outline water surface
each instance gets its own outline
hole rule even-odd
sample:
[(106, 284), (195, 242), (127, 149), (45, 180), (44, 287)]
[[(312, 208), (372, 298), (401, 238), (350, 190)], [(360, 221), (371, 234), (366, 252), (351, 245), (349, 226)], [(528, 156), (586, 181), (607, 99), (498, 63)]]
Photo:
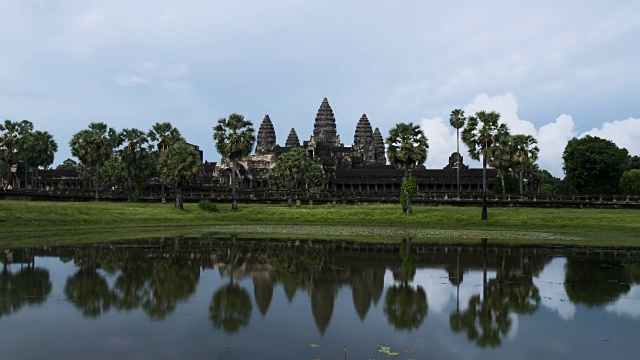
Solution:
[(390, 356), (397, 359), (566, 359), (636, 358), (640, 345), (638, 338), (640, 327), (640, 253), (635, 251), (497, 247), (392, 245), (362, 245), (355, 242), (318, 242), (214, 241), (205, 243), (176, 239), (163, 239), (135, 243), (13, 249), (2, 255), (3, 265), (0, 275), (0, 336), (3, 358), (57, 358), (128, 359), (132, 358), (301, 359), (380, 359)]

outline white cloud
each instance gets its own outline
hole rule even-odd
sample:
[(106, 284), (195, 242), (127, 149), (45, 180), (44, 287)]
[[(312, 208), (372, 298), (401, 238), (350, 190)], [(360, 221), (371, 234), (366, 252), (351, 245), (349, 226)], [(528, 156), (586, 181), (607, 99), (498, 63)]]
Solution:
[(634, 319), (640, 319), (640, 308), (639, 304), (640, 294), (640, 286), (633, 286), (630, 291), (622, 297), (617, 300), (614, 304), (608, 305), (604, 308), (607, 312), (614, 313), (620, 316), (626, 317), (630, 317)]
[(533, 279), (535, 285), (539, 290), (542, 305), (547, 308), (556, 312), (564, 320), (571, 320), (575, 316), (576, 306), (569, 299), (564, 286), (565, 274), (565, 270), (566, 258), (555, 258), (548, 264), (547, 264), (539, 276)]
[(128, 74), (120, 74), (115, 77), (115, 81), (118, 85), (126, 87), (129, 87), (144, 84), (148, 82), (149, 81), (145, 78), (141, 76)]

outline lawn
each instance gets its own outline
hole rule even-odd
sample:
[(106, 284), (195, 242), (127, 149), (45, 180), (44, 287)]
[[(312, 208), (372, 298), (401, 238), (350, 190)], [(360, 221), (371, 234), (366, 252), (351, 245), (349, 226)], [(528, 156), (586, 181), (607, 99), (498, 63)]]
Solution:
[(398, 205), (331, 205), (295, 206), (259, 204), (239, 204), (239, 210), (231, 211), (229, 204), (218, 204), (219, 211), (210, 213), (200, 210), (197, 204), (185, 204), (185, 211), (176, 211), (171, 204), (153, 204), (94, 202), (52, 202), (0, 201), (0, 226), (2, 230), (0, 245), (13, 246), (96, 242), (166, 236), (196, 236), (204, 238), (235, 236), (257, 238), (305, 239), (345, 239), (376, 242), (393, 242), (408, 236), (419, 242), (444, 243), (476, 243), (485, 238), (494, 243), (514, 245), (572, 245), (640, 247), (640, 211), (619, 209), (489, 208), (489, 221), (480, 220), (480, 207), (416, 206), (412, 215), (404, 215)]

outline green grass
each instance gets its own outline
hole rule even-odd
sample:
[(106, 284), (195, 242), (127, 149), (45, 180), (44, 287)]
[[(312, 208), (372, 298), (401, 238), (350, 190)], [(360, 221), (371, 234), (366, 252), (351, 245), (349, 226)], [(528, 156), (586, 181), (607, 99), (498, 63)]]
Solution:
[(185, 204), (185, 211), (175, 211), (172, 204), (146, 204), (97, 202), (42, 202), (0, 201), (0, 227), (2, 231), (1, 245), (10, 246), (94, 242), (165, 236), (225, 236), (236, 235), (240, 237), (298, 239), (313, 238), (389, 242), (408, 236), (419, 242), (448, 243), (476, 243), (484, 236), (494, 243), (532, 245), (571, 245), (640, 247), (640, 211), (616, 209), (549, 209), (527, 208), (490, 208), (488, 221), (480, 221), (480, 207), (416, 206), (412, 215), (404, 215), (397, 205), (329, 205), (297, 206), (254, 204), (239, 204), (239, 210), (231, 212), (229, 204), (219, 204), (219, 211), (212, 213), (201, 211), (196, 204)]

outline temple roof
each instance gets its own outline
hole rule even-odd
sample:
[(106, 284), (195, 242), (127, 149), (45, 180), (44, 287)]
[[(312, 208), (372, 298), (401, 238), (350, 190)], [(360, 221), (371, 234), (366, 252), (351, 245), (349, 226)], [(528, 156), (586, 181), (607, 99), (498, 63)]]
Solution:
[(256, 153), (261, 154), (267, 152), (273, 151), (276, 145), (276, 135), (274, 127), (270, 119), (269, 115), (265, 115), (265, 116), (260, 126), (257, 137)]
[(313, 133), (314, 139), (317, 143), (327, 143), (333, 145), (337, 145), (339, 141), (338, 140), (336, 126), (336, 121), (331, 107), (326, 97), (322, 101), (315, 120)]
[(373, 142), (373, 131), (370, 123), (366, 115), (367, 114), (363, 114), (358, 123), (355, 130), (354, 139), (354, 145), (356, 145)]

